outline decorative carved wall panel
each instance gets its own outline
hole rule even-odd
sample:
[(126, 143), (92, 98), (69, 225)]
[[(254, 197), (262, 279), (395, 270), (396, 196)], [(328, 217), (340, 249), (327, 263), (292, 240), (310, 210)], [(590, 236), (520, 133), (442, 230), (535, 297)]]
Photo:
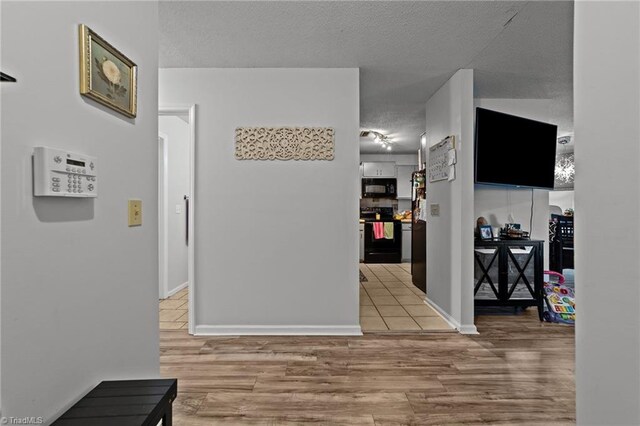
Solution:
[(239, 160), (334, 160), (334, 129), (323, 127), (244, 127), (236, 129), (235, 148), (235, 157)]

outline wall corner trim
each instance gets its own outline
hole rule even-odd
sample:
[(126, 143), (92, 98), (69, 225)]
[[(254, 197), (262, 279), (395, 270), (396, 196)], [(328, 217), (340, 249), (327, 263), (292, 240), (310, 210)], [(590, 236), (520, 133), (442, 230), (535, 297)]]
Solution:
[(167, 293), (167, 297), (165, 299), (170, 297), (174, 295), (180, 291), (184, 289), (188, 286), (188, 281), (183, 283), (177, 287), (171, 290)]
[(431, 307), (453, 328), (459, 331), (461, 327), (460, 323), (443, 309), (434, 302), (427, 297), (426, 296), (424, 302)]
[(269, 326), (255, 325), (197, 325), (195, 328), (195, 336), (202, 336), (229, 335), (315, 335), (336, 336), (340, 335), (349, 336), (362, 336), (362, 331), (360, 325), (309, 325), (305, 326), (291, 325), (273, 325)]
[(461, 325), (458, 329), (458, 330), (460, 334), (469, 335), (478, 335), (479, 333), (475, 325)]

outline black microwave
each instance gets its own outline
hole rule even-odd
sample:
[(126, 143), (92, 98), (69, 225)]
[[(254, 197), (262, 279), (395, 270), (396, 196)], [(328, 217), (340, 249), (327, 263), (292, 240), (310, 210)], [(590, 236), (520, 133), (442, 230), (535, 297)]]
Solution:
[(362, 180), (362, 198), (397, 198), (397, 180), (394, 178), (367, 178)]

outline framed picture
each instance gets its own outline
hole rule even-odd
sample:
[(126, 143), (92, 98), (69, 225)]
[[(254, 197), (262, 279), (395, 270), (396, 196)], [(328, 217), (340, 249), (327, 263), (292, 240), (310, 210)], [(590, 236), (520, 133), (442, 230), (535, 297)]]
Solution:
[(493, 238), (493, 234), (492, 227), (489, 225), (482, 225), (480, 226), (479, 227), (479, 233), (481, 240), (492, 240)]
[(85, 25), (81, 24), (79, 28), (80, 72), (80, 91), (81, 95), (88, 97), (128, 117), (135, 118), (137, 111), (137, 101), (136, 97), (137, 83), (137, 65)]

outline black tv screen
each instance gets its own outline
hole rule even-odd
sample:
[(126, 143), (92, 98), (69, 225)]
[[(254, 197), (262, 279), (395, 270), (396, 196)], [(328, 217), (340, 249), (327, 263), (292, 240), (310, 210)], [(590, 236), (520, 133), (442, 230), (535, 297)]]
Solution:
[(475, 150), (475, 183), (551, 189), (554, 187), (554, 176), (556, 149), (557, 129), (556, 125), (551, 124), (476, 107)]

